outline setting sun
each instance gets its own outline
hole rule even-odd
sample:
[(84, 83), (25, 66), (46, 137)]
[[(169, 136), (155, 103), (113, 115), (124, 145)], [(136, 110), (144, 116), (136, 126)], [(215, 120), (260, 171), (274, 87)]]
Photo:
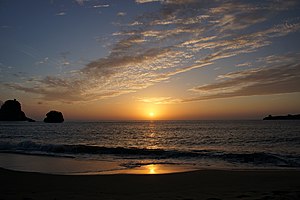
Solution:
[(149, 116), (152, 117), (156, 116), (155, 115), (155, 113), (153, 112), (149, 112)]

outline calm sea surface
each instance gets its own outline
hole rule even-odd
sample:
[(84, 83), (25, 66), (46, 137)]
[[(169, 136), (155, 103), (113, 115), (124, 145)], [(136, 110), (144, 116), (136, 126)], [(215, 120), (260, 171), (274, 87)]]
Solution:
[(43, 156), (68, 157), (81, 160), (98, 161), (104, 160), (118, 163), (124, 167), (132, 168), (147, 164), (191, 165), (197, 168), (293, 168), (300, 168), (300, 121), (131, 121), (129, 122), (67, 122), (60, 124), (48, 124), (41, 122), (32, 123), (24, 122), (0, 122), (0, 152), (23, 154), (30, 154)]

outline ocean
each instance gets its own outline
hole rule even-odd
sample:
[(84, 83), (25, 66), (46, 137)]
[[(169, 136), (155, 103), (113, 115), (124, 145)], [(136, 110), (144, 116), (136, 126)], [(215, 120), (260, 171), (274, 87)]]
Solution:
[(23, 170), (57, 173), (120, 173), (142, 169), (148, 166), (156, 166), (168, 171), (181, 171), (180, 169), (279, 169), (287, 168), (292, 169), (300, 169), (300, 121), (285, 121), (238, 120), (234, 121), (114, 121), (92, 122), (66, 122), (59, 124), (51, 124), (40, 122), (31, 123), (27, 122), (0, 122), (0, 167)]

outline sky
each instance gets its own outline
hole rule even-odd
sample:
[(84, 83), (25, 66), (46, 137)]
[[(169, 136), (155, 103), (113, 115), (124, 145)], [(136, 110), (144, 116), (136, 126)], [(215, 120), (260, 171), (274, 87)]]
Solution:
[(95, 121), (100, 120), (146, 120), (245, 119), (260, 119), (266, 115), (293, 114), (300, 113), (300, 2), (296, 0), (240, 0), (71, 0), (0, 0), (0, 103), (10, 99), (16, 99), (21, 102), (25, 115), (41, 121), (49, 110), (60, 110), (67, 120)]

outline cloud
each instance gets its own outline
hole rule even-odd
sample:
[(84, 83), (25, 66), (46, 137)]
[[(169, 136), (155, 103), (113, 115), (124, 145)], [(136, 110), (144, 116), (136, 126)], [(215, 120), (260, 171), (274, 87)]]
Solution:
[(99, 5), (94, 5), (93, 8), (105, 8), (109, 7), (109, 4), (97, 4)]
[(64, 12), (60, 12), (55, 14), (57, 16), (64, 16), (68, 13)]
[[(39, 95), (41, 99), (48, 101), (57, 101), (58, 99), (63, 102), (89, 101), (92, 101), (96, 99), (100, 99), (117, 96), (121, 94), (126, 92), (125, 90), (121, 91), (117, 91), (106, 89), (106, 90), (102, 88), (100, 91), (97, 91), (96, 85), (89, 85), (84, 84), (89, 80), (73, 80), (61, 78), (47, 76), (46, 78), (40, 79), (35, 79), (27, 80), (26, 85), (18, 83), (7, 83), (1, 84), (7, 87), (25, 92)], [(92, 83), (92, 81), (89, 82)]]
[(163, 0), (136, 0), (136, 3), (147, 3), (156, 2), (160, 2)]
[[(217, 61), (257, 51), (271, 45), (273, 41), (279, 37), (283, 37), (300, 30), (300, 23), (299, 18), (291, 19), (283, 19), (281, 13), (291, 9), (297, 9), (297, 1), (267, 1), (253, 2), (249, 1), (185, 0), (156, 0), (160, 5), (160, 9), (144, 13), (137, 17), (127, 24), (123, 24), (118, 31), (112, 34), (115, 42), (111, 45), (110, 53), (105, 57), (89, 62), (86, 66), (74, 73), (66, 74), (62, 76), (52, 76), (31, 80), (24, 83), (6, 83), (6, 86), (22, 91), (38, 94), (42, 99), (69, 101), (92, 101), (134, 92), (151, 86), (159, 82), (164, 81), (175, 75), (206, 66), (212, 65)], [(243, 75), (239, 74), (228, 74), (218, 79), (227, 79), (210, 85), (195, 87), (193, 91), (204, 94), (198, 99), (228, 96), (247, 94), (262, 94), (264, 91), (249, 92), (256, 86), (266, 79), (268, 72), (281, 78), (275, 71), (283, 68), (297, 72), (294, 65), (286, 66), (282, 65), (277, 67), (273, 66), (255, 70)], [(292, 78), (282, 81), (268, 78), (268, 82), (260, 87), (266, 88), (277, 83), (279, 88), (296, 81)], [(155, 0), (135, 0), (137, 4), (155, 2)], [(106, 7), (102, 4), (95, 7)], [(281, 71), (282, 75), (289, 71)], [(169, 99), (160, 99), (162, 102)], [(295, 91), (288, 88), (289, 92)], [(272, 58), (266, 58), (271, 62)], [(253, 77), (264, 77), (259, 79)], [(232, 77), (239, 76), (239, 78)]]
[(138, 101), (146, 103), (157, 104), (174, 104), (182, 102), (182, 100), (181, 99), (177, 99), (170, 97), (153, 97), (151, 98), (138, 98)]
[[(197, 101), (201, 100), (223, 98), (243, 96), (264, 95), (276, 94), (289, 93), (300, 92), (300, 63), (299, 54), (293, 54), (295, 55), (277, 56), (272, 56), (272, 59), (277, 62), (265, 62), (266, 66), (253, 69), (235, 72), (230, 73), (219, 76), (219, 81), (215, 83), (199, 86), (190, 90), (200, 95), (200, 96), (184, 100), (185, 102), (190, 101)], [(269, 60), (268, 56), (265, 60)]]
[(120, 16), (126, 16), (128, 14), (125, 12), (118, 12), (117, 15), (118, 16), (122, 17)]
[(41, 60), (36, 62), (35, 64), (38, 65), (47, 64), (49, 59), (49, 57), (46, 57)]
[(237, 64), (236, 67), (247, 67), (252, 66), (252, 63), (250, 62), (245, 62), (243, 63)]
[(186, 4), (195, 2), (197, 0), (136, 0), (136, 3), (141, 3), (139, 4), (144, 3), (159, 2), (163, 3), (164, 4)]
[(90, 0), (75, 0), (75, 2), (81, 6), (83, 6), (85, 2), (88, 2)]

